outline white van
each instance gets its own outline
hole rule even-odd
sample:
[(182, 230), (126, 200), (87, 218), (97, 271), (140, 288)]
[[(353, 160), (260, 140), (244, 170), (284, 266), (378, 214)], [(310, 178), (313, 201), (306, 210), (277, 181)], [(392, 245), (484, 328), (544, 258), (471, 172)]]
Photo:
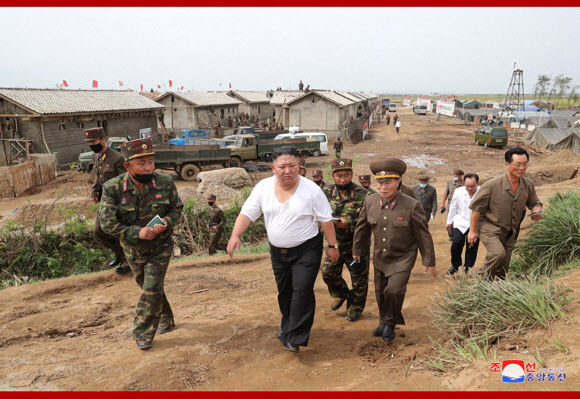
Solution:
[(276, 136), (274, 140), (288, 139), (295, 138), (306, 138), (315, 139), (320, 142), (320, 150), (321, 154), (327, 155), (329, 154), (328, 141), (326, 134), (321, 132), (305, 132), (301, 133), (283, 133)]
[(394, 103), (390, 103), (389, 106), (388, 111), (391, 112), (396, 112), (396, 104)]

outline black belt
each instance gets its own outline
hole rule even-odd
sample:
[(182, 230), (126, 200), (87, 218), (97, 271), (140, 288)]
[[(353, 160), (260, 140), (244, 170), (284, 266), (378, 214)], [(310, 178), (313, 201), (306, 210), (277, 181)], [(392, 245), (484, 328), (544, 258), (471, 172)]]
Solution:
[(321, 239), (322, 233), (319, 232), (317, 235), (294, 247), (288, 248), (281, 248), (273, 246), (270, 242), (270, 248), (274, 251), (282, 254), (286, 254), (290, 253), (291, 254), (295, 253), (300, 252), (305, 248), (309, 246), (312, 242), (316, 240)]

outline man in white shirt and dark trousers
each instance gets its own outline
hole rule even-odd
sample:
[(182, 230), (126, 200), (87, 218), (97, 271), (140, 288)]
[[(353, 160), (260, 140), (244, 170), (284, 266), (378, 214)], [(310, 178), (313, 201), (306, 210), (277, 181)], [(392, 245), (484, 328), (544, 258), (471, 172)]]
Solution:
[(447, 272), (448, 275), (454, 275), (458, 270), (462, 263), (462, 254), (464, 245), (468, 245), (465, 252), (465, 272), (466, 274), (476, 261), (479, 242), (479, 240), (472, 245), (467, 242), (467, 238), (469, 231), (472, 210), (468, 208), (472, 200), (479, 189), (478, 183), (479, 179), (478, 174), (466, 174), (463, 179), (465, 186), (456, 188), (450, 205), (447, 221), (447, 230), (453, 232), (453, 241), (451, 247), (451, 260), (452, 266)]
[(332, 217), (332, 210), (322, 190), (313, 182), (299, 175), (300, 164), (298, 151), (295, 147), (284, 146), (274, 149), (272, 156), (272, 169), (274, 176), (258, 182), (243, 206), (234, 226), (227, 248), (228, 255), (233, 256), (233, 251), (239, 249), (241, 243), (240, 238), (247, 228), (263, 214), (270, 247), (271, 260), (278, 291), (278, 303), (282, 315), (281, 330), (278, 334), (278, 339), (287, 350), (298, 352), (300, 346), (307, 346), (314, 319), (315, 307), (314, 283), (320, 268), (323, 246), (323, 238), (318, 227), (319, 222), (328, 243), (327, 255), (334, 264), (338, 261), (339, 253)]

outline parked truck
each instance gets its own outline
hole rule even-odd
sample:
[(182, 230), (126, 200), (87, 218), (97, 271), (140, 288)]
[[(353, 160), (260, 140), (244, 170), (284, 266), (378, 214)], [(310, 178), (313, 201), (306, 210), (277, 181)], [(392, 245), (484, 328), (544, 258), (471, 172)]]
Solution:
[(285, 146), (294, 146), (302, 156), (312, 155), (316, 152), (320, 153), (320, 142), (314, 139), (302, 138), (283, 140), (265, 140), (258, 134), (243, 134), (237, 136), (235, 144), (226, 148), (232, 151), (229, 166), (234, 167), (241, 167), (243, 161), (260, 160), (260, 161), (269, 162), (274, 148)]
[(231, 152), (229, 148), (216, 145), (205, 145), (179, 146), (169, 145), (163, 146), (153, 146), (155, 167), (161, 169), (173, 169), (183, 180), (190, 181), (194, 181), (197, 175), (202, 169), (202, 167), (210, 165), (221, 165), (224, 167), (230, 167)]

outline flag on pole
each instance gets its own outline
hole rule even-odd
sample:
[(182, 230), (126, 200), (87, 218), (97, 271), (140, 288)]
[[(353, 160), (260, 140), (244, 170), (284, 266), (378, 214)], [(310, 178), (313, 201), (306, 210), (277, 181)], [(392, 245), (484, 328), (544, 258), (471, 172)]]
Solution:
[(161, 88), (159, 84), (158, 85), (158, 89), (160, 89)]
[(143, 84), (140, 85), (141, 92), (143, 92)]
[(68, 87), (68, 82), (67, 84), (66, 80), (63, 80), (62, 84), (61, 85), (61, 86)]
[(123, 86), (123, 82), (121, 81), (119, 81), (119, 86), (122, 87)]
[(169, 87), (172, 87), (172, 80), (169, 80)]
[(180, 90), (183, 90), (184, 87), (182, 85)]
[(513, 68), (515, 69), (516, 66), (516, 62), (514, 62), (514, 64)]
[(229, 87), (231, 90), (231, 83), (229, 83)]
[(98, 81), (94, 80), (92, 82), (92, 87), (94, 88), (98, 88)]

